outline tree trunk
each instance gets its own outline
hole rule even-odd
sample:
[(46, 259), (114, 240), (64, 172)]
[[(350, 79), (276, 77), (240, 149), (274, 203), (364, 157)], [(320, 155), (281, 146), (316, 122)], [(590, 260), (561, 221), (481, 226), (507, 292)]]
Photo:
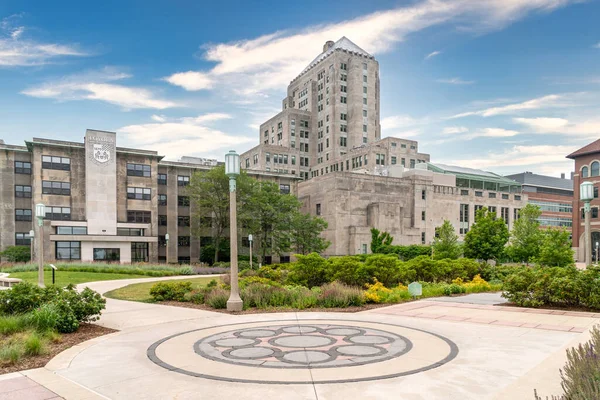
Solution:
[(215, 250), (214, 263), (218, 262), (219, 247), (220, 243), (220, 238), (217, 236), (215, 239)]

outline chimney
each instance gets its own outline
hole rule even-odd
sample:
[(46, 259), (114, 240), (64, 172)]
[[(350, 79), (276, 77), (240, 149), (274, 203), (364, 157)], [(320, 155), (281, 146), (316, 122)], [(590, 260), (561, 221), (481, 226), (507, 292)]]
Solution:
[(565, 173), (561, 173), (561, 179), (565, 179)]
[(574, 178), (574, 172), (571, 172), (570, 177), (571, 180), (575, 179)]
[(323, 52), (325, 52), (331, 48), (335, 43), (332, 41), (330, 40), (326, 42), (323, 47)]

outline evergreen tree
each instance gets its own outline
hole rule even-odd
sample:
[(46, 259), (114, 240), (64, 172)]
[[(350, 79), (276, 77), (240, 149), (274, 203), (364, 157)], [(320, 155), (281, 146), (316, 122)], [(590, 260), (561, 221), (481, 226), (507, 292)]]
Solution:
[(371, 242), (371, 251), (374, 255), (379, 252), (382, 246), (388, 246), (392, 244), (393, 238), (388, 232), (381, 232), (375, 228), (371, 228), (372, 241)]

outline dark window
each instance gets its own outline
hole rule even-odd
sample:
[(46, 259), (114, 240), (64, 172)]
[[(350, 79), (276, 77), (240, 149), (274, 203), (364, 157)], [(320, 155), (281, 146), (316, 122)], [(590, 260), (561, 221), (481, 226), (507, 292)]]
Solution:
[(598, 218), (598, 208), (591, 208), (591, 217), (594, 218)]
[(424, 211), (422, 211), (421, 216), (421, 220), (424, 221), (426, 220), (426, 212)]
[(509, 208), (507, 207), (501, 207), (501, 216), (507, 226), (509, 225)]
[(127, 163), (127, 175), (130, 176), (151, 177), (151, 166), (149, 165), (139, 164)]
[(66, 170), (70, 170), (70, 158), (51, 156), (42, 156), (42, 167), (43, 169)]
[(20, 198), (31, 198), (32, 196), (32, 190), (31, 186), (25, 185), (15, 185), (15, 197)]
[(32, 171), (30, 162), (26, 162), (16, 161), (14, 163), (14, 169), (16, 174), (26, 174), (31, 175)]
[(483, 197), (483, 192), (479, 191), (475, 191), (475, 196), (478, 197)]
[(178, 196), (178, 206), (183, 207), (189, 207), (190, 203), (189, 197), (187, 196)]
[(56, 228), (56, 234), (61, 235), (86, 235), (87, 233), (87, 227), (64, 226), (63, 226), (60, 226)]
[(516, 208), (514, 209), (513, 210), (513, 219), (514, 221), (518, 220), (520, 216), (519, 213), (520, 209)]
[(144, 229), (138, 228), (117, 228), (117, 235), (120, 236), (144, 236)]
[(30, 209), (15, 209), (15, 221), (32, 221), (32, 210)]
[(158, 174), (158, 185), (167, 185), (167, 175), (165, 174)]
[(166, 236), (164, 235), (159, 235), (158, 238), (158, 246), (161, 247), (166, 247), (167, 243), (166, 240)]
[(120, 248), (93, 248), (93, 261), (105, 261), (109, 262), (114, 261), (120, 261)]
[(69, 182), (49, 181), (42, 181), (42, 194), (47, 194), (62, 195), (71, 196), (71, 186)]
[(469, 191), (467, 190), (461, 190), (461, 195), (468, 195), (469, 193)]
[(421, 192), (421, 196), (422, 200), (425, 200), (426, 198), (426, 190), (422, 190)]
[(178, 263), (181, 264), (190, 264), (191, 260), (192, 259), (188, 256), (179, 256), (178, 259)]
[(591, 172), (590, 176), (592, 177), (599, 176), (600, 174), (600, 163), (597, 161), (593, 161), (595, 162), (592, 162), (590, 170)]
[(177, 178), (178, 182), (178, 186), (185, 186), (189, 185), (190, 179), (190, 177), (188, 176), (178, 176)]
[(595, 186), (594, 189), (594, 198), (598, 198), (598, 187)]
[(29, 246), (31, 243), (31, 239), (28, 232), (27, 233), (23, 232), (19, 232), (15, 233), (15, 245), (20, 246)]
[(321, 204), (316, 204), (316, 215), (321, 215)]
[(582, 207), (581, 212), (581, 218), (582, 220), (585, 219), (585, 211)]
[(46, 206), (45, 209), (45, 219), (54, 220), (71, 220), (71, 209), (68, 207), (62, 207)]
[(163, 194), (159, 194), (158, 197), (158, 205), (161, 206), (166, 206), (167, 204), (167, 195)]
[(281, 255), (280, 258), (280, 263), (290, 263), (290, 256)]
[(581, 170), (582, 179), (583, 178), (587, 178), (588, 176), (588, 167), (583, 167)]
[(509, 195), (507, 194), (502, 194), (502, 199), (507, 200), (509, 199)]
[(422, 232), (421, 235), (421, 243), (424, 244), (426, 243), (426, 237), (425, 232)]
[(127, 187), (127, 198), (129, 199), (144, 200), (151, 200), (151, 189), (149, 188)]
[(190, 245), (190, 236), (178, 236), (178, 246), (181, 247), (189, 247)]
[(149, 262), (149, 254), (148, 243), (142, 242), (131, 242), (131, 262)]
[(158, 225), (161, 226), (167, 226), (167, 215), (159, 215), (158, 218)]
[(515, 200), (521, 200), (521, 195), (516, 195), (514, 196)]
[(489, 194), (488, 192), (489, 198), (496, 198), (496, 193), (494, 193), (490, 192)]
[(288, 184), (280, 184), (280, 193), (283, 194), (289, 194), (290, 192), (290, 185)]
[(190, 226), (190, 217), (188, 216), (178, 216), (178, 226)]
[(81, 242), (73, 241), (56, 241), (55, 244), (55, 252), (57, 260), (81, 260)]
[(146, 211), (128, 210), (127, 213), (127, 222), (132, 223), (151, 223), (151, 213), (150, 211)]

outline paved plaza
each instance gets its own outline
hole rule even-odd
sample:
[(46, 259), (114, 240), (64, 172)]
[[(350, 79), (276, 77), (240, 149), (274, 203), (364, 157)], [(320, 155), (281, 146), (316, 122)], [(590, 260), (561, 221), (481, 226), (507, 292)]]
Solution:
[[(208, 311), (107, 299), (107, 309), (98, 324), (121, 330), (116, 333), (90, 340), (63, 352), (43, 368), (0, 377), (0, 399), (199, 399), (391, 399), (533, 399), (533, 388), (545, 395), (560, 392), (559, 368), (565, 363), (564, 350), (589, 336), (586, 330), (600, 319), (600, 314), (526, 309), (492, 305), (503, 300), (494, 293), (413, 302), (356, 313), (322, 313), (310, 312), (233, 315)], [(139, 280), (92, 282), (89, 287), (102, 293)]]

